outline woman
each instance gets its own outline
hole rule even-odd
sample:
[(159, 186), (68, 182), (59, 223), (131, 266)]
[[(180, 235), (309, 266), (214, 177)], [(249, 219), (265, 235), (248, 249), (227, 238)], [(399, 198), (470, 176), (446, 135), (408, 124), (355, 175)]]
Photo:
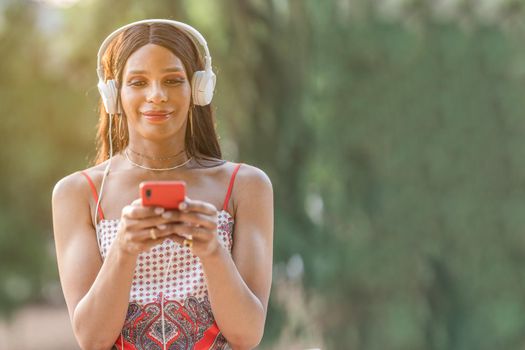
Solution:
[[(191, 88), (201, 82), (192, 80), (204, 71), (211, 75), (211, 62), (205, 41), (194, 29), (180, 22), (161, 20), (147, 20), (130, 24), (114, 32), (101, 47), (102, 56), (99, 60), (99, 74), (106, 85), (101, 87), (102, 98), (98, 137), (99, 149), (96, 165), (84, 171), (71, 174), (58, 182), (53, 193), (53, 221), (60, 278), (75, 336), (81, 349), (252, 349), (262, 340), (271, 282), (273, 233), (273, 198), (271, 182), (263, 171), (245, 164), (236, 164), (223, 160), (214, 127), (210, 101), (215, 79), (202, 92)], [(177, 210), (142, 206), (139, 196), (139, 184), (147, 180), (180, 180), (186, 182), (186, 198)], [(114, 80), (116, 101), (108, 100), (107, 89)], [(206, 68), (194, 39), (206, 50)]]

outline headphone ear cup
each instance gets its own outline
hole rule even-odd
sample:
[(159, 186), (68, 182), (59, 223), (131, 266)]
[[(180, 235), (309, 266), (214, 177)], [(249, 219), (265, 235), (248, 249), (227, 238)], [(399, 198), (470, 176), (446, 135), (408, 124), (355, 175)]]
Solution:
[(216, 80), (215, 74), (211, 71), (197, 71), (193, 73), (192, 82), (192, 90), (193, 104), (201, 106), (205, 106), (211, 103), (213, 96)]
[(107, 82), (99, 81), (98, 85), (98, 89), (102, 99), (105, 109), (108, 114), (119, 114), (118, 107), (118, 89), (115, 80), (108, 80)]

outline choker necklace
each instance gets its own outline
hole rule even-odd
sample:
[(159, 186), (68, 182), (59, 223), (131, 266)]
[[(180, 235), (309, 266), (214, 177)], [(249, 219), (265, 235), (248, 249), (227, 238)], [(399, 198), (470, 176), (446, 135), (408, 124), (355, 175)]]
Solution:
[(189, 163), (192, 159), (192, 157), (191, 157), (182, 163), (172, 167), (164, 168), (153, 168), (141, 165), (134, 162), (130, 159), (126, 149), (125, 151), (124, 149), (124, 155), (128, 162), (135, 166), (146, 170), (155, 171), (164, 171), (173, 170), (181, 167)]
[(185, 152), (185, 150), (184, 149), (172, 156), (164, 157), (153, 157), (145, 155), (135, 151), (128, 147), (127, 150), (128, 150), (132, 153), (142, 158), (148, 159), (151, 160), (167, 160), (175, 158), (181, 154)]

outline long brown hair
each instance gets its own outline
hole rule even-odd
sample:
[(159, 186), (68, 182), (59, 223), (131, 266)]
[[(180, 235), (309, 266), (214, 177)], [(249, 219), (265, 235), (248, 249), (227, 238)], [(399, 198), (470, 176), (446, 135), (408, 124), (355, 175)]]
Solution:
[[(204, 64), (195, 41), (184, 31), (169, 24), (160, 23), (138, 24), (127, 29), (114, 38), (107, 48), (101, 60), (104, 71), (104, 75), (107, 80), (115, 79), (119, 87), (119, 96), (122, 83), (123, 70), (128, 58), (138, 49), (148, 44), (154, 44), (164, 47), (169, 50), (181, 60), (190, 81), (195, 71), (204, 70)], [(190, 127), (186, 127), (185, 140), (185, 146), (187, 154), (197, 160), (202, 159), (219, 160), (223, 158), (215, 129), (215, 122), (211, 104), (206, 106), (197, 106), (191, 103), (189, 113), (192, 113), (193, 135)], [(97, 137), (97, 153), (94, 164), (100, 164), (109, 158), (110, 147), (108, 137), (110, 119), (100, 99), (99, 106), (99, 117)], [(114, 154), (121, 152), (128, 145), (129, 139), (126, 115), (122, 112), (121, 116), (116, 115), (112, 116), (112, 141)]]

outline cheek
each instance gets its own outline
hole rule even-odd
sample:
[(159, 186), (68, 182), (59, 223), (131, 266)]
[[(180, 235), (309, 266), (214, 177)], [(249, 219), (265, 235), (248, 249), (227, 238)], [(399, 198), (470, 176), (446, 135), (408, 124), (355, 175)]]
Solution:
[(122, 100), (127, 102), (131, 100), (136, 97), (137, 94), (136, 93), (133, 89), (123, 88), (122, 88), (120, 93), (121, 97)]
[(129, 89), (123, 88), (120, 93), (120, 98), (122, 106), (122, 107), (126, 113), (128, 110), (133, 108), (139, 100), (141, 96), (135, 91), (131, 89)]
[(182, 88), (180, 93), (182, 97), (189, 100), (191, 97), (191, 85), (188, 83), (186, 83)]

